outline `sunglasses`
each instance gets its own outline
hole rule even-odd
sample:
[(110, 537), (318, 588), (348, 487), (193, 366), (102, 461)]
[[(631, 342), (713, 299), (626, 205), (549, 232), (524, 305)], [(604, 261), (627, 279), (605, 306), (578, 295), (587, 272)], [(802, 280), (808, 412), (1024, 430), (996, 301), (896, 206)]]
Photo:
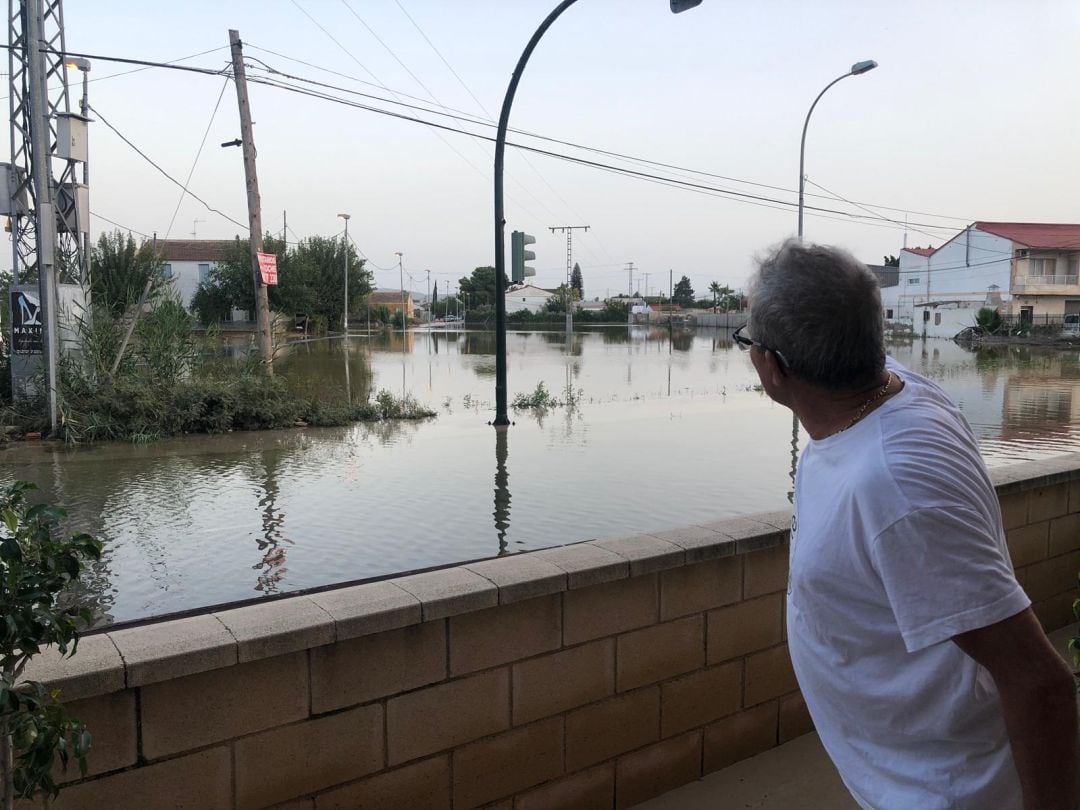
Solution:
[(741, 333), (745, 328), (745, 324), (736, 329), (732, 334), (732, 338), (741, 350), (746, 351), (755, 346), (763, 351), (770, 352), (777, 358), (781, 371), (786, 373), (789, 366), (788, 361), (780, 351), (771, 348)]

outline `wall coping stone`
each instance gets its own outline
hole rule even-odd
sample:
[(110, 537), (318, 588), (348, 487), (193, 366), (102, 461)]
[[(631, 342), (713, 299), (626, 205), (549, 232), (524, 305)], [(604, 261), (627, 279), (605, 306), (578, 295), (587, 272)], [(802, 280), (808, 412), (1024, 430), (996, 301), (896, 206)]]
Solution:
[[(62, 659), (53, 647), (31, 660), (23, 676), (61, 689), (64, 701), (77, 700), (194, 673), (273, 656), (531, 598), (786, 544), (791, 512), (780, 510), (625, 538), (587, 541), (380, 581), (332, 589), (146, 625), (102, 631), (82, 636), (76, 657)], [(1080, 452), (992, 469), (989, 473), (999, 496), (1080, 480)]]

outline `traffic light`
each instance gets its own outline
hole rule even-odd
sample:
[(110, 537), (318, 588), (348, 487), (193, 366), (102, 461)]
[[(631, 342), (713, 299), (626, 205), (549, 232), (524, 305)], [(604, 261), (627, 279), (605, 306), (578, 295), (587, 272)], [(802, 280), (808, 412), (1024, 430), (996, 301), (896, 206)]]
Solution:
[(513, 283), (522, 283), (526, 277), (535, 276), (535, 269), (524, 264), (535, 259), (535, 252), (524, 249), (526, 245), (535, 244), (535, 238), (523, 232), (514, 231), (511, 238), (512, 268), (511, 279)]

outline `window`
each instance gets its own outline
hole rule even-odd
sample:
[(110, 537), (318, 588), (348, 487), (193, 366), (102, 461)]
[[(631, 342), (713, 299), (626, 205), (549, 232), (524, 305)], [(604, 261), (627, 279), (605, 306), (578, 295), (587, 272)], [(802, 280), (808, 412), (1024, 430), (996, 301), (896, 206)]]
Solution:
[(919, 278), (917, 277), (913, 277), (908, 279), (908, 283), (911, 284), (918, 284), (919, 282)]
[(939, 312), (935, 313), (934, 320), (934, 324), (936, 325), (940, 325), (941, 323), (941, 313)]
[(173, 271), (170, 263), (164, 263), (162, 273), (164, 278), (169, 279), (173, 279)]
[(1075, 279), (1080, 273), (1080, 258), (1075, 257), (1068, 259), (1067, 274)]
[(928, 309), (924, 309), (923, 312), (923, 321), (924, 323), (929, 322), (930, 317), (930, 313)]
[(209, 263), (200, 263), (198, 265), (199, 279), (200, 283), (208, 283), (210, 267)]
[(1050, 276), (1054, 276), (1056, 271), (1056, 259), (1050, 258), (1037, 258), (1030, 260), (1030, 271), (1029, 275), (1039, 277)]
[(891, 309), (886, 309), (886, 316), (885, 314), (886, 319), (892, 319), (893, 317), (893, 310)]

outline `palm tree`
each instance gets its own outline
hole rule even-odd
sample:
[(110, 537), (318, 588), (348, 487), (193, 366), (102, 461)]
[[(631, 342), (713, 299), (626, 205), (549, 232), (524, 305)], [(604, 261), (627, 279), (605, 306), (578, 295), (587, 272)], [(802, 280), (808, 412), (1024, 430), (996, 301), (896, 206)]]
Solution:
[(714, 300), (714, 315), (716, 311), (718, 298), (722, 293), (724, 288), (716, 281), (713, 281), (709, 286), (709, 291), (713, 294)]

